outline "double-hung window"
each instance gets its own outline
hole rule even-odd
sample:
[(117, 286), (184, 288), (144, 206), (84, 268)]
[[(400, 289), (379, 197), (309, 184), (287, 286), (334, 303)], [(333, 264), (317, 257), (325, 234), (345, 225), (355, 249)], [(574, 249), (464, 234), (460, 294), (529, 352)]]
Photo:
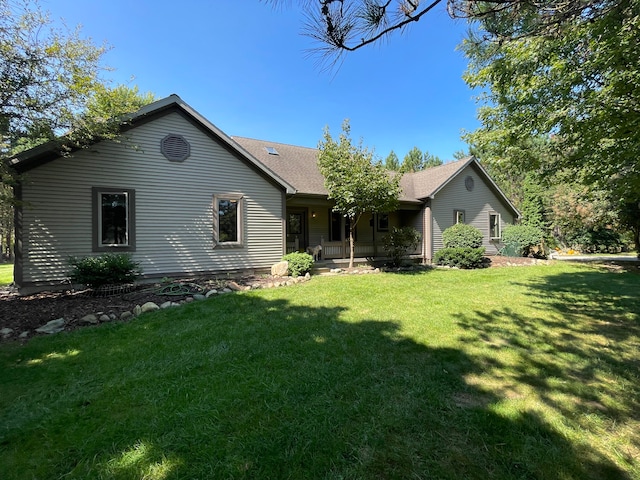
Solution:
[(221, 247), (241, 247), (243, 244), (243, 231), (242, 227), (243, 209), (243, 198), (241, 194), (216, 194), (214, 197), (214, 203), (213, 207), (214, 215), (214, 230), (213, 234), (214, 238), (214, 246)]
[(93, 251), (135, 251), (135, 191), (131, 189), (92, 187), (93, 232)]

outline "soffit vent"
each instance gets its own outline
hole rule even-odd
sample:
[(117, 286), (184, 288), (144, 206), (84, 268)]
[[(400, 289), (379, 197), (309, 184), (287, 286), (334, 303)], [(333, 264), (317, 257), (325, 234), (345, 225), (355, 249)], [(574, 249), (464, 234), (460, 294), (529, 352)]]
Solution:
[(183, 136), (175, 134), (169, 134), (162, 139), (161, 144), (161, 152), (169, 161), (176, 162), (181, 162), (187, 159), (190, 154), (190, 145)]

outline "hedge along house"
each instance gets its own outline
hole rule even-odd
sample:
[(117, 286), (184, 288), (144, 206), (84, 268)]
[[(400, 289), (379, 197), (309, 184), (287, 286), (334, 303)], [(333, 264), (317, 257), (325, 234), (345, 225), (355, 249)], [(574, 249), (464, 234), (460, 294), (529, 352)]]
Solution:
[[(395, 212), (364, 216), (356, 226), (356, 257), (373, 257), (384, 256), (382, 239), (392, 227), (412, 226), (422, 234), (422, 242), (412, 255), (429, 264), (435, 252), (443, 247), (442, 232), (453, 224), (461, 222), (473, 225), (482, 231), (487, 254), (498, 254), (501, 232), (505, 225), (515, 223), (520, 216), (517, 210), (473, 156), (457, 161), (451, 162), (419, 172), (404, 174), (401, 180), (402, 191), (399, 208)], [(304, 250), (307, 246), (322, 245), (322, 259), (343, 259), (349, 256), (347, 219), (332, 210), (333, 205), (324, 186), (324, 180), (317, 166), (318, 150), (241, 137), (232, 137), (250, 154), (276, 174), (294, 186), (296, 194), (286, 199), (286, 251)]]
[[(347, 226), (345, 218), (333, 210), (317, 165), (317, 150), (227, 135), (173, 94), (141, 109), (124, 123), (120, 142), (105, 140), (62, 157), (53, 143), (30, 149), (9, 160), (10, 167), (20, 174), (21, 184), (17, 187), (15, 283), (21, 288), (44, 287), (67, 282), (70, 258), (97, 255), (107, 252), (129, 252), (140, 263), (147, 278), (266, 270), (286, 253), (322, 244), (322, 259), (348, 258)], [(488, 253), (496, 253), (502, 227), (517, 220), (518, 212), (473, 157), (402, 177), (403, 190), (398, 211), (364, 217), (357, 226), (356, 257), (383, 257), (382, 238), (392, 226), (412, 226), (422, 233), (422, 243), (413, 254), (427, 264), (442, 245), (442, 230), (460, 221), (472, 224), (483, 232)]]
[(266, 268), (281, 260), (284, 250), (285, 197), (295, 193), (295, 189), (264, 166), (216, 127), (176, 96), (172, 95), (142, 108), (125, 123), (121, 142), (101, 141), (87, 149), (77, 150), (62, 158), (52, 145), (44, 145), (24, 152), (10, 160), (10, 166), (23, 178), (15, 193), (20, 205), (16, 210), (16, 250), (14, 276), (16, 284), (21, 288), (49, 286), (67, 281), (70, 257), (98, 255), (107, 252), (130, 252), (135, 260), (141, 263), (145, 276), (156, 277), (242, 271)]

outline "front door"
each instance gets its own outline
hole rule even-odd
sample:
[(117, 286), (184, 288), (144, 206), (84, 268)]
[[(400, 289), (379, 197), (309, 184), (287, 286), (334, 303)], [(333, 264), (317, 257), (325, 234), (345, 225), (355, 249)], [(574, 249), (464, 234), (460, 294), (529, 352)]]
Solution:
[(307, 237), (307, 209), (289, 209), (287, 213), (286, 240), (289, 251), (290, 245), (297, 244), (298, 251), (305, 251), (308, 242)]

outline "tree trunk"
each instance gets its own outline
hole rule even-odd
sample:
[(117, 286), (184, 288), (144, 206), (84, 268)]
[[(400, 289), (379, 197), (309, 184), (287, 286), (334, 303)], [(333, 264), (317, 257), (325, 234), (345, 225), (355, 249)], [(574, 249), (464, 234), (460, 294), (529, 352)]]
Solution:
[(354, 259), (355, 249), (354, 238), (355, 222), (351, 221), (350, 227), (349, 229), (350, 251), (350, 255), (349, 268), (353, 268), (354, 264)]

